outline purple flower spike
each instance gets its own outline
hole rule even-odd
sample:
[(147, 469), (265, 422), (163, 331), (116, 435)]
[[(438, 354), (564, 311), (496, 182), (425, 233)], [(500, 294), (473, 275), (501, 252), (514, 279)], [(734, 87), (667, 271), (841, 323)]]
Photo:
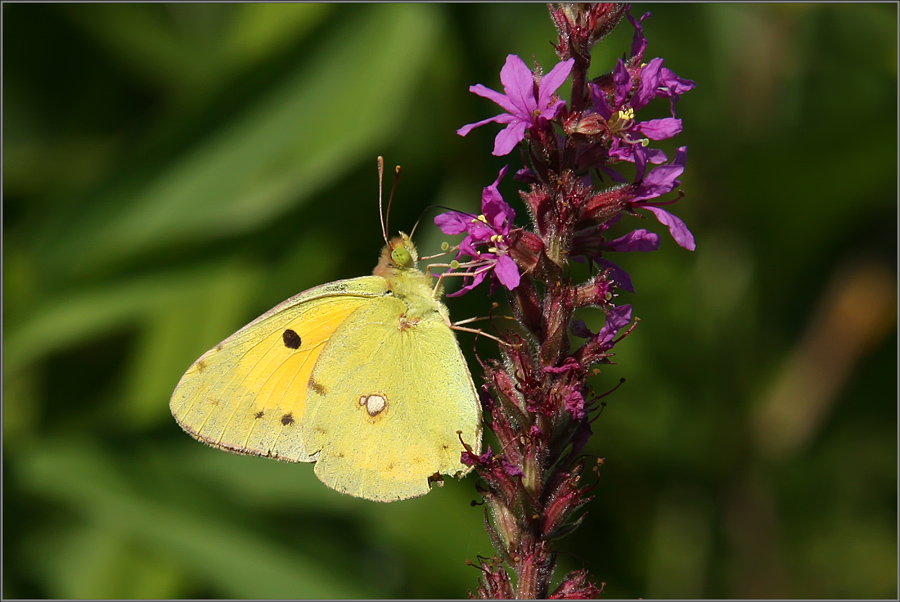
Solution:
[(555, 118), (565, 104), (565, 100), (553, 100), (555, 91), (567, 80), (574, 64), (574, 58), (558, 64), (546, 75), (541, 78), (538, 87), (537, 99), (535, 96), (535, 79), (532, 72), (520, 57), (510, 54), (501, 70), (500, 78), (504, 88), (503, 94), (479, 84), (469, 87), (471, 92), (493, 101), (507, 112), (502, 114), (464, 126), (457, 131), (458, 135), (465, 136), (473, 129), (490, 122), (494, 122), (508, 125), (496, 136), (493, 156), (503, 156), (509, 154), (518, 143), (524, 140), (526, 131)]
[[(477, 84), (468, 90), (499, 105), (502, 113), (458, 129), (461, 136), (486, 123), (498, 123), (493, 155), (515, 155), (521, 162), (512, 168), (529, 223), (514, 227), (515, 213), (498, 191), (506, 169), (482, 192), (480, 216), (448, 212), (434, 219), (445, 234), (459, 235), (458, 253), (443, 276), (462, 277), (463, 288), (450, 296), (462, 295), (488, 280), (492, 293), (502, 286), (517, 328), (497, 327), (503, 344), (499, 359), (479, 359), (486, 380), (480, 390), (486, 428), (494, 432), (496, 455), (478, 455), (468, 446), (461, 460), (482, 478), (477, 489), (485, 506), (485, 523), (497, 556), (481, 562), (482, 583), (470, 596), (485, 599), (593, 599), (604, 592), (583, 571), (571, 571), (554, 591), (557, 553), (552, 542), (577, 528), (583, 516), (581, 508), (592, 498), (602, 460), (582, 453), (605, 403), (589, 383), (592, 375), (605, 375), (594, 366), (613, 363), (613, 348), (636, 328), (631, 305), (619, 302), (635, 289), (628, 271), (608, 259), (615, 253), (657, 251), (664, 236), (659, 227), (622, 229), (629, 218), (652, 216), (666, 227), (678, 245), (693, 251), (694, 237), (682, 221), (666, 210), (684, 196), (680, 182), (686, 166), (686, 147), (679, 147), (673, 158), (657, 146), (681, 133), (684, 125), (674, 112), (675, 102), (695, 85), (664, 66), (664, 59), (649, 54), (643, 24), (650, 12), (636, 19), (622, 3), (552, 3), (548, 9), (559, 34), (553, 46), (560, 61), (543, 78), (538, 66), (532, 70), (516, 55), (508, 55), (500, 75), (501, 93)], [(630, 56), (626, 47), (621, 59), (611, 58), (598, 75), (592, 74), (592, 48), (626, 15), (633, 28)], [(571, 82), (571, 104), (559, 99), (557, 91), (566, 82)], [(597, 318), (597, 333), (575, 317), (583, 313)], [(573, 262), (587, 263), (589, 274), (571, 269)], [(671, 115), (665, 115), (664, 100), (668, 100)], [(621, 54), (612, 48), (603, 58)], [(644, 111), (656, 104), (661, 112)]]

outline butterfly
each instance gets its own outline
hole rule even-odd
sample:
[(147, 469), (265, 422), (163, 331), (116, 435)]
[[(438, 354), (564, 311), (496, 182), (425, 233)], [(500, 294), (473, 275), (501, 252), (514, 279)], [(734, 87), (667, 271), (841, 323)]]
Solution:
[(192, 437), (223, 450), (296, 462), (315, 462), (314, 472), (328, 487), (356, 497), (385, 502), (422, 496), (446, 474), (461, 477), (472, 469), (460, 461), (464, 441), (475, 454), (480, 453), (482, 432), (480, 402), (465, 360), (450, 324), (448, 310), (440, 299), (442, 293), (417, 266), (418, 255), (410, 237), (402, 233), (388, 242), (372, 275), (333, 282), (301, 292), (257, 318), (201, 356), (183, 375), (170, 400), (170, 410), (180, 426)]

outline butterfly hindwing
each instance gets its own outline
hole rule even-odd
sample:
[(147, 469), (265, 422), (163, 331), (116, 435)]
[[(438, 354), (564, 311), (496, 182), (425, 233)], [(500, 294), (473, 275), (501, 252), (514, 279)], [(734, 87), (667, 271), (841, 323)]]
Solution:
[(306, 410), (309, 379), (317, 359), (334, 332), (351, 314), (373, 298), (385, 294), (385, 280), (370, 276), (332, 283), (305, 291), (274, 308), (209, 351), (193, 364), (181, 379), (170, 402), (171, 411), (183, 428), (193, 436), (214, 446), (239, 453), (268, 456), (294, 461), (312, 461), (300, 435), (299, 425), (303, 421)]
[(411, 324), (405, 322), (407, 306), (396, 297), (386, 296), (369, 302), (351, 315), (333, 334), (313, 370), (304, 429), (304, 446), (310, 454), (316, 454), (315, 474), (330, 487), (355, 496), (380, 501), (390, 501), (423, 495), (430, 490), (430, 478), (437, 474), (463, 475), (471, 469), (460, 462), (462, 447), (457, 431), (461, 431), (463, 440), (479, 450), (481, 438), (480, 413), (475, 388), (452, 330), (437, 310)]

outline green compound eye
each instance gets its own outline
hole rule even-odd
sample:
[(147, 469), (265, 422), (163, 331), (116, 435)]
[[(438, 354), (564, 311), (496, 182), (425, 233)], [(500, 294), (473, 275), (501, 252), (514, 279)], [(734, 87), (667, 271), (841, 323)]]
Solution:
[(391, 252), (391, 259), (395, 265), (404, 267), (410, 265), (412, 258), (405, 246), (397, 246)]

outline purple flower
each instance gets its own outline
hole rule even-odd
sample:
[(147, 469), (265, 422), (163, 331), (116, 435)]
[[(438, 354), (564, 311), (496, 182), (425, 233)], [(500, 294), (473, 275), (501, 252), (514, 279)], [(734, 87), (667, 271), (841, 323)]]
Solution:
[(535, 95), (535, 76), (520, 57), (510, 54), (507, 58), (506, 62), (500, 73), (500, 79), (504, 89), (503, 95), (480, 84), (469, 87), (471, 92), (493, 101), (507, 112), (463, 127), (456, 132), (464, 137), (473, 129), (490, 122), (495, 122), (508, 125), (496, 136), (493, 156), (503, 156), (509, 154), (516, 145), (524, 139), (526, 130), (541, 125), (555, 118), (560, 110), (566, 104), (564, 100), (554, 99), (554, 92), (566, 81), (574, 63), (574, 58), (558, 64), (546, 75), (541, 78), (537, 86), (537, 99)]
[[(644, 229), (637, 229), (612, 241), (607, 242), (604, 246), (604, 251), (621, 252), (645, 252), (656, 251), (659, 246), (659, 235)], [(615, 281), (618, 287), (631, 293), (635, 292), (633, 284), (629, 273), (615, 263), (604, 258), (598, 257), (594, 259), (599, 265), (608, 270), (608, 277)]]
[(609, 349), (613, 347), (613, 341), (617, 333), (631, 322), (632, 312), (632, 307), (628, 303), (620, 306), (611, 306), (606, 309), (606, 321), (599, 333), (593, 333), (582, 320), (576, 320), (572, 322), (571, 329), (572, 333), (582, 338), (593, 338), (602, 345), (605, 349)]
[(611, 348), (613, 340), (618, 332), (620, 330), (626, 326), (631, 322), (632, 312), (632, 307), (628, 303), (620, 306), (611, 307), (607, 309), (606, 321), (597, 336), (603, 343)]
[(660, 239), (658, 235), (645, 229), (637, 229), (615, 239), (606, 241), (604, 233), (621, 220), (622, 215), (618, 214), (601, 225), (579, 241), (583, 246), (578, 252), (583, 254), (573, 256), (574, 261), (583, 261), (583, 257), (589, 257), (599, 264), (603, 268), (608, 270), (608, 278), (613, 281), (617, 287), (630, 292), (635, 292), (630, 275), (623, 268), (603, 257), (606, 252), (649, 252), (658, 250)]
[(694, 251), (696, 247), (693, 235), (682, 220), (658, 206), (676, 201), (649, 203), (647, 201), (672, 191), (680, 184), (678, 177), (683, 173), (686, 162), (687, 147), (679, 147), (671, 164), (657, 166), (645, 176), (646, 164), (641, 156), (636, 159), (637, 176), (635, 194), (630, 201), (632, 208), (645, 209), (653, 213), (657, 220), (668, 228), (672, 236), (679, 245), (688, 250)]
[(569, 411), (576, 420), (580, 420), (584, 418), (585, 414), (585, 400), (582, 394), (577, 390), (573, 389), (565, 398), (564, 402), (566, 410)]
[(614, 80), (616, 87), (613, 107), (609, 104), (606, 95), (599, 86), (593, 83), (589, 84), (594, 111), (606, 121), (611, 140), (609, 151), (610, 157), (633, 162), (639, 153), (648, 161), (657, 164), (664, 162), (667, 158), (663, 150), (647, 148), (648, 139), (659, 140), (670, 138), (682, 131), (682, 121), (674, 117), (647, 120), (642, 122), (636, 120), (634, 111), (645, 106), (649, 99), (642, 97), (639, 93), (629, 96), (632, 90), (632, 80), (624, 63), (620, 58), (614, 71)]
[(608, 271), (608, 277), (614, 281), (618, 287), (629, 292), (634, 293), (635, 291), (632, 280), (628, 272), (615, 263), (602, 257), (594, 259), (598, 264)]
[[(509, 166), (504, 166), (493, 184), (483, 189), (482, 200), (482, 214), (476, 217), (460, 212), (452, 211), (438, 215), (434, 220), (443, 233), (450, 235), (467, 234), (460, 243), (458, 256), (467, 255), (473, 260), (459, 267), (467, 267), (466, 276), (472, 280), (458, 291), (447, 296), (459, 296), (475, 288), (489, 275), (509, 290), (516, 288), (520, 281), (518, 266), (508, 255), (509, 245), (508, 237), (515, 215), (514, 211), (503, 199), (498, 189), (499, 183), (506, 173)], [(477, 248), (487, 246), (484, 251)]]
[(480, 466), (485, 467), (489, 465), (493, 457), (492, 449), (488, 446), (485, 452), (481, 455), (477, 455), (467, 449), (461, 452), (460, 462), (468, 466)]
[(500, 465), (503, 471), (507, 476), (512, 477), (524, 477), (524, 473), (521, 468), (509, 462), (505, 457), (500, 457)]
[[(609, 157), (634, 163), (639, 155), (649, 163), (660, 164), (668, 159), (662, 150), (648, 148), (649, 140), (663, 140), (673, 137), (682, 131), (682, 121), (675, 116), (674, 104), (682, 94), (695, 87), (695, 82), (681, 78), (663, 66), (663, 58), (655, 58), (646, 64), (640, 64), (647, 45), (640, 22), (651, 14), (646, 12), (637, 22), (628, 11), (627, 16), (635, 28), (630, 58), (626, 61), (619, 59), (612, 73), (612, 99), (607, 98), (607, 91), (594, 83), (589, 84), (594, 113), (603, 118), (607, 125), (610, 138)], [(657, 97), (669, 97), (671, 117), (644, 121), (637, 121), (635, 113)]]
[[(644, 105), (655, 96), (661, 96), (670, 97), (672, 105), (684, 93), (697, 86), (693, 81), (681, 78), (669, 69), (662, 67), (663, 58), (655, 58), (642, 68), (639, 93)], [(635, 29), (629, 64), (638, 65), (642, 62), (643, 54), (647, 46), (647, 41), (643, 34), (641, 23), (652, 14), (648, 11), (637, 22), (632, 16), (629, 9), (625, 14)], [(674, 105), (671, 113), (674, 118)]]

